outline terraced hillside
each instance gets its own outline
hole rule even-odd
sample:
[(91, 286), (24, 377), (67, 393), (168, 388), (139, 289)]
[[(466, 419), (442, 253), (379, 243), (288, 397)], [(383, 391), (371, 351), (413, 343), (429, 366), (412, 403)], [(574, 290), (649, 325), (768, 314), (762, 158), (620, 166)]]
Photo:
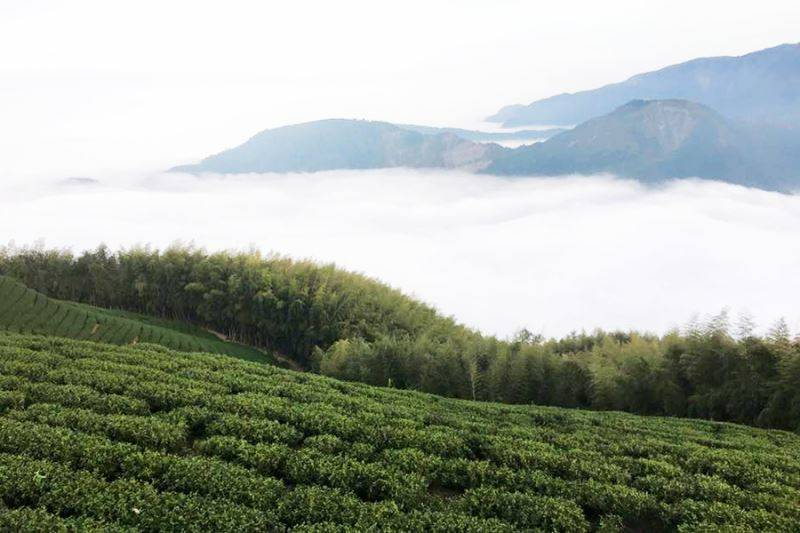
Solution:
[(292, 529), (296, 531), (386, 530), (403, 531), (672, 531), (798, 531), (800, 525), (800, 435), (755, 429), (731, 424), (573, 410), (472, 402), (334, 380), (211, 354), (186, 354), (151, 345), (123, 346), (5, 333), (0, 341), (0, 531), (26, 530), (261, 531)]
[(252, 361), (274, 363), (275, 359), (266, 353), (251, 347), (220, 340), (213, 334), (193, 326), (121, 311), (103, 309), (87, 305), (48, 298), (44, 295), (7, 276), (0, 276), (0, 329), (21, 333), (36, 333), (85, 340), (90, 340), (120, 345), (143, 343), (159, 344), (178, 351), (221, 353)]

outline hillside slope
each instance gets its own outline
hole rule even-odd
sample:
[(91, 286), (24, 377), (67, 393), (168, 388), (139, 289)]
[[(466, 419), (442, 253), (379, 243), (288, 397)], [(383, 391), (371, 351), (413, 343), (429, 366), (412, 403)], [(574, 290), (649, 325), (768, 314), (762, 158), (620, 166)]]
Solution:
[[(133, 249), (112, 253), (103, 247), (76, 256), (65, 250), (0, 250), (0, 273), (9, 274), (53, 298), (89, 303), (208, 326), (234, 340), (288, 357), (301, 367), (336, 378), (421, 391), (452, 397), (512, 403), (621, 410), (645, 414), (701, 418), (800, 431), (800, 339), (793, 341), (782, 326), (766, 337), (730, 335), (724, 314), (688, 328), (684, 335), (673, 331), (661, 337), (633, 332), (593, 332), (547, 340), (525, 331), (506, 342), (472, 331), (429, 306), (371, 278), (327, 265), (248, 253), (207, 253), (193, 248)], [(48, 331), (63, 335), (56, 327)]]
[(787, 44), (737, 57), (721, 57), (701, 58), (632, 77), (626, 81), (572, 94), (561, 94), (525, 105), (507, 106), (487, 120), (503, 123), (507, 127), (537, 124), (573, 125), (607, 113), (633, 99), (687, 99), (706, 105), (732, 119), (781, 124), (796, 124), (800, 119), (800, 44)]
[(501, 150), (498, 146), (467, 141), (448, 131), (427, 134), (399, 127), (389, 123), (341, 119), (329, 119), (266, 130), (257, 134), (241, 145), (204, 159), (198, 164), (179, 166), (170, 170), (197, 174), (210, 172), (222, 173), (307, 172), (342, 169), (369, 169), (399, 167), (420, 168), (457, 168), (471, 170), (483, 168), (494, 151)]
[(522, 147), (499, 155), (483, 172), (495, 174), (537, 175), (590, 174), (606, 172), (647, 182), (657, 182), (672, 178), (695, 177), (720, 180), (769, 190), (790, 191), (800, 188), (800, 133), (798, 129), (749, 125), (732, 122), (706, 106), (683, 100), (634, 100), (601, 117), (593, 119), (539, 144)]
[(800, 526), (800, 437), (785, 432), (757, 430), (729, 424), (452, 400), (418, 393), (351, 384), (216, 355), (186, 354), (154, 346), (115, 346), (43, 337), (0, 333), (0, 507), (0, 530), (127, 529), (151, 531), (228, 531), (376, 529), (403, 531), (564, 531), (677, 530), (796, 531)]
[(221, 353), (252, 361), (276, 363), (275, 359), (266, 353), (247, 346), (221, 341), (212, 334), (194, 326), (127, 312), (103, 309), (83, 304), (52, 299), (9, 277), (0, 275), (0, 330), (5, 330), (24, 333), (34, 333), (123, 345), (127, 344), (148, 343), (159, 344), (179, 351)]

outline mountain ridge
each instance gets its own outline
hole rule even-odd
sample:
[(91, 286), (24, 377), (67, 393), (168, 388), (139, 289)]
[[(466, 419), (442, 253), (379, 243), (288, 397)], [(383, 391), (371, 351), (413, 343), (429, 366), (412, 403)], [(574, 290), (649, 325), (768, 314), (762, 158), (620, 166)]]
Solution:
[(462, 138), (447, 130), (434, 134), (426, 134), (386, 122), (345, 119), (325, 119), (265, 130), (255, 135), (243, 144), (203, 159), (200, 163), (173, 167), (170, 171), (197, 173), (211, 172), (226, 173), (265, 172), (309, 172), (342, 169), (373, 169), (398, 167), (421, 168), (445, 168), (479, 170), (487, 165), (493, 153), (500, 149), (498, 145), (474, 142)]
[(699, 58), (634, 75), (620, 82), (608, 84), (597, 88), (573, 93), (564, 93), (538, 100), (526, 105), (518, 104), (504, 107), (486, 120), (501, 123), (507, 128), (535, 124), (576, 124), (607, 113), (633, 99), (685, 99), (704, 104), (733, 119), (782, 124), (791, 124), (800, 120), (800, 43), (788, 43), (738, 56), (723, 56)]
[(637, 99), (626, 103), (609, 113), (589, 120), (570, 130), (564, 130), (540, 142), (511, 149), (492, 143), (483, 143), (461, 138), (456, 129), (396, 125), (388, 123), (342, 119), (329, 119), (262, 131), (241, 145), (207, 158), (198, 164), (175, 167), (171, 170), (196, 174), (211, 173), (310, 172), (326, 170), (394, 168), (398, 167), (451, 169), (497, 175), (534, 176), (609, 173), (650, 183), (689, 177), (717, 180), (774, 191), (791, 192), (800, 186), (800, 128), (735, 121), (702, 104), (680, 99), (650, 100)]
[(672, 178), (696, 177), (773, 190), (788, 191), (797, 187), (800, 162), (800, 132), (776, 127), (757, 126), (731, 121), (707, 106), (683, 100), (634, 100), (605, 115), (590, 120), (544, 142), (503, 153), (481, 172), (490, 174), (513, 175), (549, 175), (611, 173), (652, 183)]

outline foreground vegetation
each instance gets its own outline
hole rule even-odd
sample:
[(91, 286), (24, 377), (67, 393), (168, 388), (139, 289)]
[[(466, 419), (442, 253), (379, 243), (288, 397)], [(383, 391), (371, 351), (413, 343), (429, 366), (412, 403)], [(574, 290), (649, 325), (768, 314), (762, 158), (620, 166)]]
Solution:
[(162, 252), (142, 248), (114, 253), (102, 248), (76, 256), (68, 252), (41, 250), (0, 250), (0, 271), (51, 297), (140, 313), (212, 328), (239, 342), (284, 354), (303, 368), (346, 380), (424, 391), (452, 397), (502, 402), (590, 408), (727, 421), (800, 431), (800, 342), (791, 339), (785, 327), (776, 327), (768, 338), (758, 338), (747, 325), (734, 338), (724, 317), (661, 338), (633, 333), (586, 333), (550, 342), (525, 332), (509, 342), (479, 335), (428, 307), (372, 279), (328, 266), (254, 254), (208, 254), (192, 248), (172, 248)]
[(756, 429), (722, 423), (454, 400), (419, 393), (344, 382), (216, 355), (188, 354), (153, 345), (120, 346), (45, 337), (0, 334), (0, 531), (34, 530), (257, 531), (273, 530), (338, 531), (345, 528), (434, 531), (620, 531), (624, 528), (646, 531), (798, 531), (800, 524), (800, 437), (791, 433)]
[(221, 353), (253, 361), (275, 363), (275, 359), (266, 353), (251, 347), (222, 341), (213, 334), (196, 327), (122, 311), (102, 309), (72, 302), (65, 302), (49, 298), (8, 277), (0, 276), (0, 329), (21, 333), (36, 333), (122, 345), (126, 344), (149, 343), (159, 344), (179, 351)]

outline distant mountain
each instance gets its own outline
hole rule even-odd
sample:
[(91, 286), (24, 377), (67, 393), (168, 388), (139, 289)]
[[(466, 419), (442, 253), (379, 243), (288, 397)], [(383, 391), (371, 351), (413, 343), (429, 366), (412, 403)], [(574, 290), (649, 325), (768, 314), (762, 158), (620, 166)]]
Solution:
[(623, 82), (572, 94), (562, 94), (525, 105), (506, 106), (488, 120), (502, 123), (506, 128), (532, 124), (577, 124), (609, 112), (633, 99), (685, 99), (704, 104), (732, 119), (789, 125), (800, 122), (800, 44), (787, 44), (737, 57), (718, 57), (697, 59), (635, 76)]
[(683, 100), (635, 100), (601, 117), (591, 120), (541, 143), (499, 153), (482, 172), (503, 175), (548, 175), (610, 173), (647, 182), (656, 182), (671, 178), (694, 177), (714, 179), (772, 190), (786, 191), (800, 188), (800, 131), (796, 128), (773, 126), (758, 126), (732, 121), (706, 106)]
[(198, 164), (175, 167), (171, 170), (196, 174), (219, 173), (308, 172), (343, 169), (372, 169), (397, 167), (459, 169), (496, 175), (541, 176), (608, 173), (652, 183), (674, 178), (693, 177), (713, 179), (771, 190), (791, 191), (800, 189), (800, 126), (757, 125), (728, 119), (707, 106), (684, 100), (634, 100), (607, 114), (555, 135), (542, 142), (513, 149), (461, 138), (469, 134), (474, 139), (482, 139), (486, 132), (341, 119), (322, 120), (263, 131), (241, 145), (205, 159)]
[(445, 130), (426, 133), (384, 122), (340, 119), (329, 119), (266, 130), (256, 135), (243, 144), (207, 158), (196, 164), (176, 167), (170, 170), (193, 173), (308, 172), (339, 169), (366, 169), (400, 167), (423, 168), (456, 168), (474, 171), (484, 168), (501, 148), (497, 145), (472, 142)]

